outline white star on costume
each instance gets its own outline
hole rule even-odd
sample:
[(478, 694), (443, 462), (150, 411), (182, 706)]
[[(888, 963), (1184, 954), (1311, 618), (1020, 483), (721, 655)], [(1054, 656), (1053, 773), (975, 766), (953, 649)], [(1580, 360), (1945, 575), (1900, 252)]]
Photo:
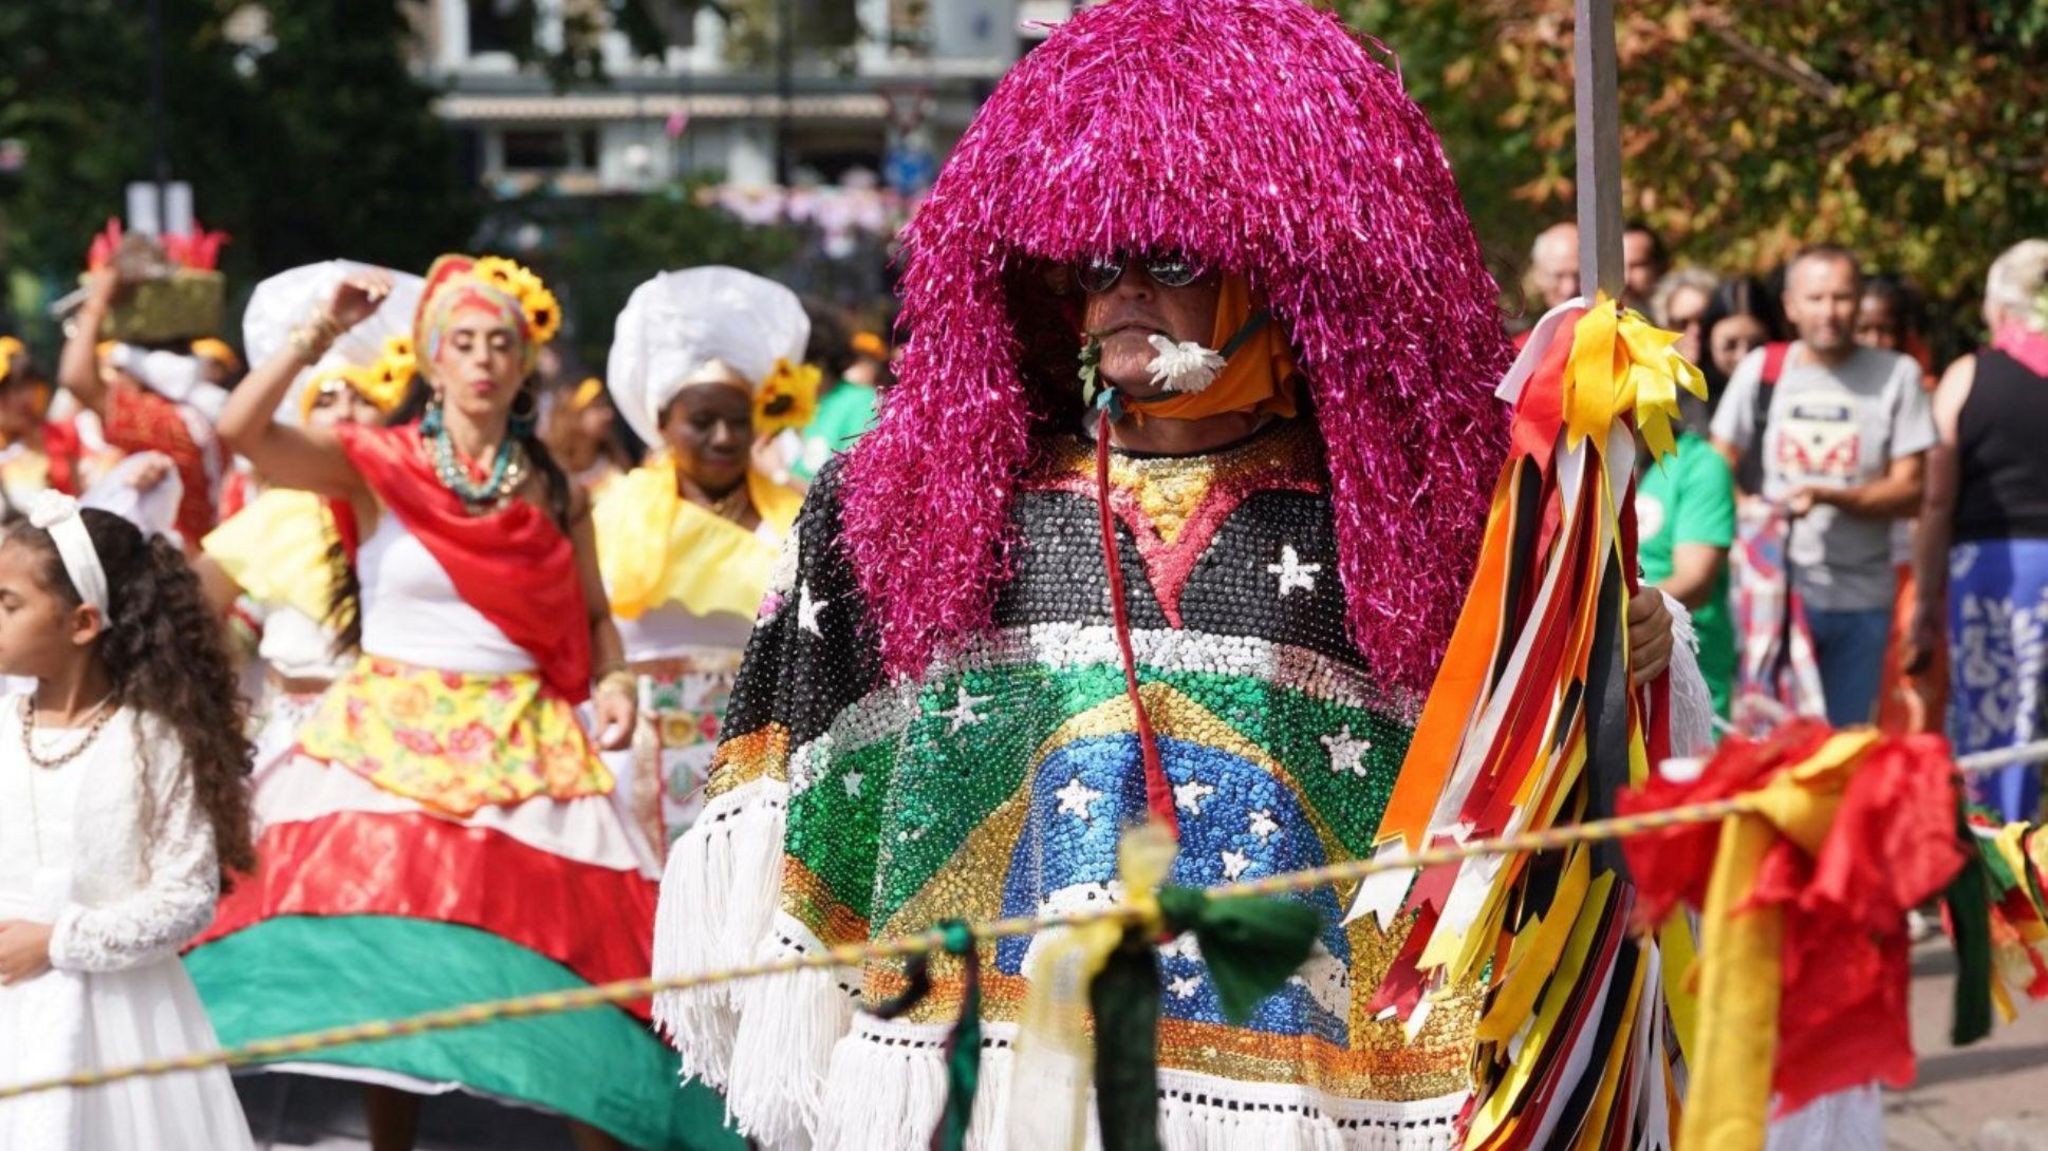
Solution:
[(842, 778), (848, 798), (853, 799), (857, 798), (864, 782), (864, 773), (858, 772), (849, 772)]
[(1338, 734), (1321, 736), (1319, 740), (1329, 753), (1332, 771), (1339, 774), (1347, 773), (1363, 778), (1370, 771), (1363, 761), (1364, 755), (1372, 749), (1372, 741), (1356, 739), (1347, 723)]
[(1278, 594), (1283, 597), (1297, 589), (1313, 592), (1316, 582), (1314, 577), (1323, 569), (1321, 564), (1301, 564), (1298, 554), (1292, 545), (1282, 547), (1281, 562), (1267, 567), (1268, 572), (1279, 578)]
[(961, 685), (957, 689), (956, 703), (953, 708), (936, 712), (936, 717), (950, 720), (949, 734), (956, 735), (965, 727), (980, 724), (986, 718), (974, 709), (991, 701), (992, 697), (971, 695), (965, 686)]
[(1169, 982), (1168, 989), (1177, 999), (1186, 1000), (1194, 997), (1200, 987), (1200, 978), (1196, 976), (1182, 976), (1173, 978)]
[(813, 598), (807, 583), (799, 587), (798, 620), (800, 628), (822, 638), (822, 632), (819, 622), (819, 616), (831, 601)]
[(1262, 845), (1279, 829), (1269, 810), (1259, 809), (1250, 813), (1248, 831), (1259, 838)]
[(1219, 857), (1223, 865), (1224, 877), (1226, 881), (1233, 881), (1239, 878), (1250, 865), (1251, 861), (1246, 854), (1227, 850), (1220, 853)]
[(1071, 814), (1086, 822), (1091, 821), (1090, 805), (1102, 797), (1103, 793), (1084, 785), (1076, 775), (1054, 795), (1059, 801), (1059, 812)]
[(1176, 807), (1198, 817), (1201, 813), (1200, 808), (1201, 801), (1215, 792), (1215, 788), (1196, 779), (1191, 779), (1187, 782), (1173, 787)]

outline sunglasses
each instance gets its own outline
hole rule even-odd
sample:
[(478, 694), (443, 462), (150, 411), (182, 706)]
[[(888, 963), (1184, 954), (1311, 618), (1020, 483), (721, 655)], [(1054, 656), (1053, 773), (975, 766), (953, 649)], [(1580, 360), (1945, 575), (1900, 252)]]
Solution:
[(1176, 252), (1139, 257), (1119, 256), (1092, 258), (1075, 267), (1075, 281), (1088, 294), (1100, 294), (1109, 291), (1120, 281), (1129, 265), (1135, 260), (1147, 276), (1161, 287), (1170, 289), (1185, 288), (1207, 275), (1208, 269), (1189, 257)]

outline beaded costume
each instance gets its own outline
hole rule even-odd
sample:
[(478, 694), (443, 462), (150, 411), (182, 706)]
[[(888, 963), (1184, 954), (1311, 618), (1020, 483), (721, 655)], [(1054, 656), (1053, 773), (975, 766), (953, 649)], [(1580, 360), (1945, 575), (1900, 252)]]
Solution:
[[(907, 235), (903, 324), (914, 333), (876, 429), (819, 477), (766, 603), (732, 702), (704, 813), (669, 857), (656, 933), (656, 974), (704, 970), (931, 927), (1119, 901), (1117, 836), (1152, 812), (1178, 824), (1172, 883), (1204, 887), (1372, 855), (1412, 828), (1388, 815), (1399, 784), (1421, 792), (1418, 834), (1437, 835), (1428, 772), (1412, 783), (1403, 765), (1487, 532), (1490, 487), (1507, 453), (1507, 410), (1489, 393), (1510, 361), (1496, 298), (1436, 136), (1398, 81), (1330, 16), (1296, 0), (1114, 0), (1077, 14), (1011, 72), (967, 132)], [(1161, 946), (1158, 1134), (1171, 1151), (1273, 1146), (1414, 1151), (1465, 1146), (1477, 1103), (1487, 964), (1444, 978), (1432, 952), (1443, 890), (1396, 873), (1393, 910), (1346, 921), (1357, 885), (1326, 886), (1300, 897), (1322, 914), (1320, 945), (1284, 989), (1231, 1026), (1190, 936)], [(922, 1144), (941, 1110), (945, 1032), (965, 993), (959, 966), (935, 960), (932, 995), (895, 1023), (856, 1011), (903, 988), (894, 967), (800, 972), (658, 997), (654, 1014), (692, 1071), (721, 1088), (739, 1128), (768, 1147), (895, 1148)], [(1090, 259), (1183, 254), (1270, 314), (1272, 339), (1221, 360), (1220, 381), (1258, 355), (1285, 385), (1229, 409), (1264, 417), (1249, 439), (1192, 457), (1105, 457), (1083, 413), (1080, 308), (1059, 273)], [(1553, 1130), (1603, 1146), (1654, 1146), (1665, 1076), (1647, 1039), (1662, 1007), (1643, 997), (1643, 1030), (1588, 1031), (1609, 991), (1563, 979), (1553, 993), (1577, 1005), (1569, 1024), (1516, 1044), (1502, 1098), (1534, 1117), (1489, 1146), (1539, 1147)], [(983, 1064), (969, 1146), (1026, 1148), (1008, 1124), (1057, 1090), (1011, 1057), (1034, 941), (1006, 940), (982, 952)], [(1455, 751), (1465, 714), (1435, 726)], [(1129, 636), (1136, 688), (1128, 688), (1119, 635)]]

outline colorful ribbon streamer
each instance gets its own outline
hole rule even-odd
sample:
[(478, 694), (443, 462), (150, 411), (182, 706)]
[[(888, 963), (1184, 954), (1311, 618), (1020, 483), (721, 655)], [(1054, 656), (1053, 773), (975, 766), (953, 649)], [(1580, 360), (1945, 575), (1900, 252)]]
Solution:
[(1934, 736), (1886, 737), (1868, 729), (1837, 733), (1817, 721), (1797, 721), (1766, 741), (1726, 740), (1696, 779), (1681, 784), (1659, 776), (1620, 797), (1624, 814), (1734, 797), (1743, 809), (1716, 830), (1700, 827), (1624, 842), (1648, 922), (1662, 922), (1681, 901), (1702, 911), (1698, 1028), (1680, 1144), (1689, 1151), (1756, 1151), (1764, 1146), (1772, 1099), (1784, 1114), (1826, 1094), (1876, 1081), (1903, 1086), (1915, 1073), (1905, 1007), (1909, 978), (1906, 912), (1944, 888), (1966, 862), (1953, 821), (1959, 785), (1946, 742)]

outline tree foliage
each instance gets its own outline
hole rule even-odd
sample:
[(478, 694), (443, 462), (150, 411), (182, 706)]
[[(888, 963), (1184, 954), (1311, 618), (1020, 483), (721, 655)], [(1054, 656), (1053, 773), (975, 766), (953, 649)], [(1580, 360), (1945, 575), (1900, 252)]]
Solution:
[[(1649, 222), (1685, 257), (1724, 270), (1762, 270), (1805, 242), (1826, 239), (1850, 245), (1876, 266), (1906, 274), (1951, 307), (1968, 306), (1991, 259), (2007, 245), (2048, 228), (2048, 10), (2035, 0), (1955, 0), (1904, 5), (1881, 0), (1811, 0), (1798, 4), (1646, 0), (1618, 5), (1625, 206)], [(1573, 190), (1572, 0), (1334, 0), (1340, 15), (1403, 52), (1410, 86), (1442, 129), (1484, 236), (1528, 241), (1545, 223), (1571, 215)]]
[[(307, 261), (346, 256), (403, 267), (424, 267), (435, 253), (463, 245), (482, 206), (457, 164), (454, 142), (432, 112), (434, 93), (412, 77), (403, 56), (409, 29), (402, 0), (303, 0), (271, 5), (257, 35), (231, 39), (228, 28), (240, 5), (223, 0), (163, 0), (165, 132), (171, 174), (192, 184), (199, 219), (234, 236), (222, 259), (231, 283), (245, 289), (259, 276)], [(0, 177), (0, 216), (9, 268), (60, 288), (80, 270), (91, 234), (124, 209), (123, 185), (153, 175), (153, 138), (147, 113), (150, 45), (142, 6), (127, 0), (9, 0), (0, 6), (0, 136), (24, 141), (28, 155), (22, 171)]]

